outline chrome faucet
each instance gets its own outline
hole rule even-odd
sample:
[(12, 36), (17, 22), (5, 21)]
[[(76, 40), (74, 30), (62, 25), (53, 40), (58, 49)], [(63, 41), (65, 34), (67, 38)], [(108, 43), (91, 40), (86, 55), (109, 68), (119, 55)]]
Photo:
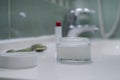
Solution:
[(95, 31), (99, 30), (95, 25), (89, 26), (91, 25), (83, 25), (85, 26), (81, 25), (83, 26), (79, 25), (75, 28), (73, 28), (70, 30), (69, 31), (67, 35), (69, 37), (78, 37), (82, 35), (79, 35), (85, 32), (90, 32), (94, 33)]
[(83, 33), (86, 32), (93, 32), (98, 30), (98, 29), (95, 25), (91, 25), (91, 13), (95, 13), (96, 12), (87, 8), (76, 8), (75, 10), (71, 10), (70, 12), (65, 15), (63, 23), (62, 34), (63, 37), (68, 37), (66, 36), (70, 37), (74, 37), (78, 36)]

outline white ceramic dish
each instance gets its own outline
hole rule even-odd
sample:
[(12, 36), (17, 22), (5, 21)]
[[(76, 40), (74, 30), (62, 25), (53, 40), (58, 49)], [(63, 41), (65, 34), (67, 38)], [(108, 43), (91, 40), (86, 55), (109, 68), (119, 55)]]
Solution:
[(35, 52), (16, 52), (12, 53), (4, 53), (0, 54), (0, 68), (15, 69), (22, 69), (34, 67), (37, 65), (37, 56)]

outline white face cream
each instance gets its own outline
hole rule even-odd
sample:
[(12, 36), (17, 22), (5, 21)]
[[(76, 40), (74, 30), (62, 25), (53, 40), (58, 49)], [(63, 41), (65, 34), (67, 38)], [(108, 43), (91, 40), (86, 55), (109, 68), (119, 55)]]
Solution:
[(88, 38), (76, 37), (64, 37), (66, 38), (61, 38), (59, 43), (57, 43), (57, 58), (58, 62), (64, 62), (67, 63), (65, 62), (70, 63), (82, 63), (91, 62), (90, 47), (90, 42)]

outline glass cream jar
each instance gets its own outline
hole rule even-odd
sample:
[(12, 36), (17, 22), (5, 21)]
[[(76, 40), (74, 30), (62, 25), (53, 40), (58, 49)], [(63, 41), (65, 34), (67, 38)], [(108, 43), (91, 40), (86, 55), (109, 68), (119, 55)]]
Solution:
[(88, 38), (78, 37), (63, 37), (65, 38), (61, 38), (59, 42), (57, 44), (57, 60), (58, 62), (67, 63), (87, 63), (91, 62), (90, 46), (90, 40)]

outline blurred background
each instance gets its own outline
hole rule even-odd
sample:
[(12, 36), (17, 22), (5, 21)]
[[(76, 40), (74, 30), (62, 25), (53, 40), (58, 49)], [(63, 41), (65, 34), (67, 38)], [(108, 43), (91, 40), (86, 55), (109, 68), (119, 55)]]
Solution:
[[(45, 35), (52, 35), (54, 34), (55, 22), (57, 21), (61, 21), (62, 23), (65, 14), (69, 11), (76, 8), (88, 8), (94, 10), (95, 12), (93, 15), (92, 13), (91, 24), (97, 25), (96, 26), (100, 29), (99, 16), (98, 4), (98, 0), (0, 0), (0, 39), (5, 39), (18, 38), (29, 37), (33, 37)], [(102, 10), (101, 8), (104, 25), (105, 34), (106, 33), (108, 33), (112, 28), (116, 20), (116, 17), (118, 10), (120, 3), (119, 5), (119, 0), (100, 0), (101, 2)], [(119, 20), (116, 28), (110, 38), (120, 38), (120, 20), (118, 19)], [(100, 30), (92, 34), (83, 34), (83, 35), (92, 37), (93, 38), (104, 38), (101, 34)]]

